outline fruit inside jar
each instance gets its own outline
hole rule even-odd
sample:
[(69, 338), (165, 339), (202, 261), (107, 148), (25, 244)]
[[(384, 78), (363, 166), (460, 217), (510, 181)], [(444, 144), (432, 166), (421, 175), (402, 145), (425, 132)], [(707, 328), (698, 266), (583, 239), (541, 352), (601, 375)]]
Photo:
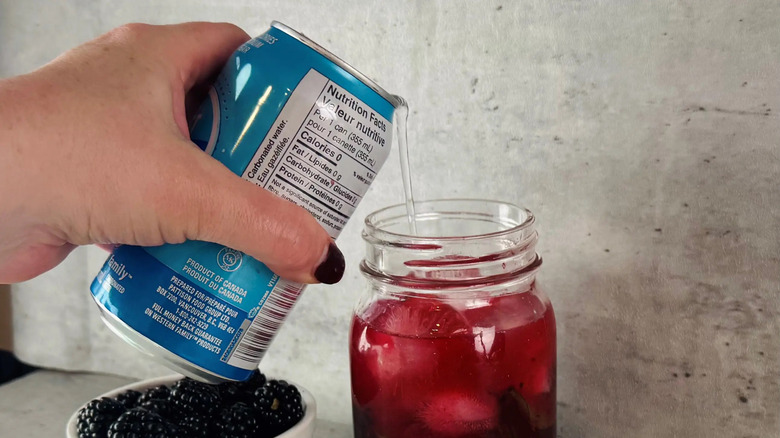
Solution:
[(352, 323), (350, 346), (352, 398), (356, 438), (399, 438), (403, 437), (454, 438), (502, 438), (506, 437), (551, 438), (555, 436), (556, 392), (555, 318), (549, 301), (532, 282), (527, 290), (497, 295), (470, 293), (466, 296), (458, 293), (399, 293), (382, 296), (357, 311)]

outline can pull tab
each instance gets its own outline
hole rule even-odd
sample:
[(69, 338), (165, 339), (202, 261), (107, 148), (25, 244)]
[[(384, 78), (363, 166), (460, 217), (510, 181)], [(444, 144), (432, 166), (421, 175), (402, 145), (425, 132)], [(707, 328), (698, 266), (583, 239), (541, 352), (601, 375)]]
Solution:
[(407, 107), (408, 109), (408, 104), (407, 102), (402, 96), (398, 95), (391, 95), (392, 100), (391, 104), (396, 108), (403, 107)]

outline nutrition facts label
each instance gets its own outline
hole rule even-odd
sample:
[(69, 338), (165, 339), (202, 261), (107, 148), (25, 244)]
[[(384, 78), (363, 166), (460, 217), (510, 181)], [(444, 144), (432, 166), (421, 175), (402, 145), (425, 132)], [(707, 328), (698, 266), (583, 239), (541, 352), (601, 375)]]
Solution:
[[(392, 124), (354, 96), (315, 70), (310, 70), (295, 89), (241, 176), (246, 179), (308, 210), (334, 239), (338, 236), (389, 154), (391, 146)], [(227, 364), (251, 370), (260, 359), (303, 289), (303, 285), (280, 279), (273, 288), (254, 319), (245, 321), (234, 340), (239, 339), (227, 359)]]
[[(378, 114), (365, 104), (315, 70), (310, 70), (296, 88), (242, 175), (246, 179), (308, 210), (334, 238), (338, 236), (389, 154), (392, 131), (391, 122)], [(313, 103), (312, 96), (317, 96)]]

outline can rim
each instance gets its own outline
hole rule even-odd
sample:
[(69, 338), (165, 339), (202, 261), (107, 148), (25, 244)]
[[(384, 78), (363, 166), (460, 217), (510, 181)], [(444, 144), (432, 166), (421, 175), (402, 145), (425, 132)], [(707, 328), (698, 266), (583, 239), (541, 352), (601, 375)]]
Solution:
[(400, 96), (394, 95), (386, 91), (370, 78), (353, 67), (302, 33), (278, 21), (272, 21), (271, 26), (285, 33), (306, 45), (333, 62), (376, 92), (387, 101), (395, 108), (404, 105), (405, 101)]

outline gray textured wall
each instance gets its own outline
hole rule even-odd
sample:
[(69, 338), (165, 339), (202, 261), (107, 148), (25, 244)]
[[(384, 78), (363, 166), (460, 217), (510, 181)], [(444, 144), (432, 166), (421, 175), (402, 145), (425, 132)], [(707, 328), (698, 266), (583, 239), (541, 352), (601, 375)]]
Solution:
[[(559, 432), (566, 437), (763, 437), (780, 435), (780, 351), (778, 347), (780, 274), (780, 147), (780, 3), (773, 1), (547, 1), (497, 2), (433, 1), (399, 2), (329, 1), (174, 1), (0, 0), (0, 77), (29, 71), (74, 45), (127, 21), (165, 23), (196, 19), (232, 21), (257, 35), (275, 18), (301, 30), (411, 103), (411, 158), (418, 197), (493, 197), (522, 204), (537, 213), (545, 264), (541, 278), (559, 315)], [(363, 286), (357, 268), (363, 249), (359, 236), (362, 218), (372, 209), (402, 200), (398, 164), (388, 163), (339, 241), (350, 264), (345, 280), (337, 287), (310, 287), (262, 365), (310, 388), (321, 403), (321, 417), (337, 423), (349, 423), (347, 332), (350, 310)], [(51, 366), (94, 369), (143, 376), (163, 372), (123, 346), (99, 325), (85, 285), (104, 255), (80, 250), (65, 266), (43, 278), (15, 287), (16, 345), (24, 359)]]

